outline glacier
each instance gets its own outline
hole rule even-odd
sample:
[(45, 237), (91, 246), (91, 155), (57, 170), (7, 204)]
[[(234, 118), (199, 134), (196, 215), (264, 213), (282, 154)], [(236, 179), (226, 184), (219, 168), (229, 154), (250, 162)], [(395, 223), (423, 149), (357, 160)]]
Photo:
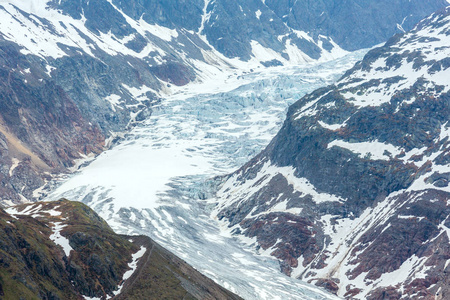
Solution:
[(152, 115), (129, 132), (125, 133), (122, 139), (89, 163), (83, 164), (72, 174), (58, 179), (51, 183), (45, 199), (51, 201), (64, 197), (73, 200), (81, 201), (94, 209), (117, 233), (147, 235), (209, 277), (226, 288), (246, 299), (335, 299), (336, 297), (316, 287), (281, 274), (278, 261), (268, 256), (256, 255), (253, 249), (244, 240), (233, 237), (210, 215), (214, 206), (214, 187), (223, 176), (239, 168), (266, 146), (281, 127), (289, 105), (307, 93), (333, 82), (366, 53), (362, 50), (332, 61), (299, 66), (277, 67), (251, 72), (230, 74), (220, 79), (214, 78), (182, 87), (169, 87), (160, 104), (153, 107)]

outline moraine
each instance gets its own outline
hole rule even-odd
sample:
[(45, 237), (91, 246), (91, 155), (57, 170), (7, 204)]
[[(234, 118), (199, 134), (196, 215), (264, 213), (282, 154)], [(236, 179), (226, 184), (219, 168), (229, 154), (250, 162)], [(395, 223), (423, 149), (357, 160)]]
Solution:
[(55, 200), (61, 197), (84, 202), (106, 219), (116, 232), (126, 234), (143, 234), (149, 236), (215, 281), (246, 299), (334, 299), (333, 295), (282, 274), (278, 262), (269, 256), (256, 256), (248, 245), (228, 235), (210, 215), (214, 201), (209, 185), (213, 177), (227, 174), (235, 170), (262, 150), (279, 130), (286, 115), (287, 107), (305, 94), (334, 81), (357, 60), (363, 56), (362, 51), (334, 61), (301, 67), (277, 68), (239, 75), (227, 74), (223, 78), (181, 88), (171, 87), (173, 93), (155, 107), (152, 116), (138, 125), (119, 142), (65, 180), (56, 183), (56, 187), (47, 196), (47, 200)]

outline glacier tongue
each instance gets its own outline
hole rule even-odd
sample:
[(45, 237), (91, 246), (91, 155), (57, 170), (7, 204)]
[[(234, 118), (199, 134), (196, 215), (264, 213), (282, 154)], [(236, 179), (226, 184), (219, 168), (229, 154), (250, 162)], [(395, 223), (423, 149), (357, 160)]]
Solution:
[(317, 288), (285, 276), (280, 272), (278, 262), (271, 258), (255, 255), (250, 248), (222, 231), (217, 221), (210, 218), (211, 202), (208, 181), (212, 177), (229, 173), (242, 165), (265, 147), (281, 126), (288, 105), (308, 92), (333, 81), (362, 56), (362, 51), (334, 61), (302, 67), (276, 68), (231, 78), (229, 83), (210, 81), (202, 84), (190, 85), (169, 96), (159, 106), (155, 107), (153, 115), (126, 135), (120, 143), (99, 156), (90, 164), (59, 184), (48, 196), (47, 200), (54, 200), (64, 197), (86, 203), (99, 213), (119, 233), (148, 235), (206, 275), (225, 287), (247, 299), (327, 299), (335, 297)]

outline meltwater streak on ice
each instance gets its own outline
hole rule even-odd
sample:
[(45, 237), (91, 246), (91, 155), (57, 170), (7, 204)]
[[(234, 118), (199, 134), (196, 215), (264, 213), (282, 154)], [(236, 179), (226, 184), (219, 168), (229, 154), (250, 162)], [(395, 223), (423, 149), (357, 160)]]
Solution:
[[(150, 118), (129, 133), (121, 143), (106, 151), (90, 164), (72, 176), (48, 196), (49, 201), (62, 197), (82, 201), (92, 207), (119, 233), (148, 235), (215, 281), (246, 299), (328, 299), (334, 297), (317, 288), (285, 276), (280, 272), (278, 262), (272, 258), (256, 256), (251, 249), (221, 231), (217, 222), (210, 218), (207, 204), (208, 188), (205, 184), (209, 178), (235, 170), (265, 147), (281, 126), (288, 106), (306, 93), (333, 81), (363, 55), (359, 52), (335, 61), (307, 67), (273, 69), (264, 73), (251, 73), (233, 81), (234, 88), (211, 84), (194, 87), (166, 99), (154, 112)], [(220, 90), (212, 93), (201, 93), (202, 88), (209, 91)]]

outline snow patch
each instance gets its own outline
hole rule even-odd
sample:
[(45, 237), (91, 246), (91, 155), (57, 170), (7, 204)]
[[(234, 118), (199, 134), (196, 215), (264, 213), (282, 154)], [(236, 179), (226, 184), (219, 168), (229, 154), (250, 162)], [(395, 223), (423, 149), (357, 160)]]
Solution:
[(12, 158), (12, 164), (9, 170), (9, 174), (10, 178), (12, 176), (15, 169), (16, 169), (20, 162), (20, 160), (16, 158)]
[(329, 143), (327, 148), (329, 149), (335, 146), (349, 150), (361, 157), (373, 160), (385, 160), (387, 161), (401, 153), (401, 149), (393, 145), (379, 142), (378, 140), (367, 142), (352, 143), (341, 140), (335, 140)]
[(141, 246), (140, 250), (132, 255), (132, 262), (128, 264), (129, 270), (124, 273), (122, 279), (122, 283), (119, 287), (118, 290), (113, 292), (115, 296), (116, 295), (120, 294), (121, 291), (123, 287), (125, 281), (131, 277), (136, 270), (137, 268), (137, 264), (140, 258), (146, 253), (147, 249), (143, 246)]
[(326, 129), (334, 131), (342, 128), (345, 126), (345, 123), (341, 124), (328, 124), (322, 121), (318, 121), (319, 125)]
[(59, 222), (58, 223), (54, 223), (54, 225), (52, 229), (54, 234), (50, 235), (50, 240), (51, 240), (56, 244), (62, 247), (63, 251), (68, 258), (70, 255), (70, 251), (74, 249), (70, 246), (69, 241), (68, 239), (61, 235), (61, 230), (65, 228), (66, 226)]
[(112, 94), (106, 97), (105, 96), (105, 100), (109, 102), (111, 104), (111, 108), (115, 113), (116, 111), (116, 107), (121, 109), (123, 108), (118, 105), (120, 105), (122, 101), (119, 100), (121, 100), (121, 96), (114, 94)]

